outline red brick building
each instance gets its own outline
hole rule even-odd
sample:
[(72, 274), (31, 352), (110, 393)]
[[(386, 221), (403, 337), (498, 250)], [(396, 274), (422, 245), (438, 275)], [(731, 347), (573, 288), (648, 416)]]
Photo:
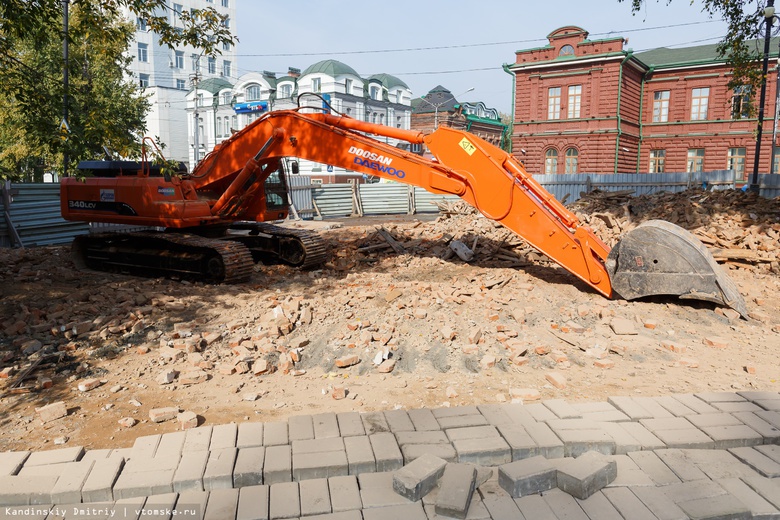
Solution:
[[(731, 72), (724, 60), (717, 57), (716, 44), (676, 49), (661, 48), (636, 54), (625, 48), (627, 41), (620, 37), (589, 41), (586, 30), (572, 25), (554, 30), (548, 37), (549, 44), (542, 47), (517, 51), (515, 64), (505, 66), (506, 71), (515, 76), (514, 128), (512, 134), (513, 153), (533, 173), (654, 173), (735, 169), (741, 177), (752, 172), (757, 118), (748, 110), (751, 93), (727, 88)], [(769, 172), (776, 82), (770, 70), (759, 172)], [(777, 40), (771, 46), (776, 58)]]

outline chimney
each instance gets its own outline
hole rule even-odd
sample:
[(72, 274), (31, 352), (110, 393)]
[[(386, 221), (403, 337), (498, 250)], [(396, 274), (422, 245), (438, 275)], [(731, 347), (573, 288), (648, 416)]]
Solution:
[(297, 78), (301, 76), (301, 70), (297, 68), (289, 67), (288, 68), (288, 74), (290, 77)]

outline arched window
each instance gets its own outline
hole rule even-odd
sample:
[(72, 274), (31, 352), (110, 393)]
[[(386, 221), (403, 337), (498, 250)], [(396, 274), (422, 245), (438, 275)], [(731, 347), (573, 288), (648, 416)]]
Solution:
[(288, 84), (285, 84), (280, 87), (278, 91), (278, 96), (281, 98), (287, 98), (291, 97), (292, 93), (292, 86)]
[(560, 49), (559, 56), (565, 56), (574, 55), (574, 49), (572, 45), (565, 45)]
[(557, 173), (557, 167), (558, 153), (556, 149), (552, 148), (546, 151), (545, 156), (545, 163), (544, 174), (553, 174)]
[(255, 84), (246, 87), (245, 97), (246, 101), (250, 101), (259, 100), (261, 95), (261, 89), (259, 85)]
[(569, 174), (578, 173), (578, 150), (572, 147), (566, 150), (565, 155), (565, 173)]

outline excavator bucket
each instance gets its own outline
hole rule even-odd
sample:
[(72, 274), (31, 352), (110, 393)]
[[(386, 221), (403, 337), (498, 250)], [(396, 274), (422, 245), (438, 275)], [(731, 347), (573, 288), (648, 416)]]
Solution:
[(676, 295), (683, 299), (699, 299), (731, 307), (747, 320), (747, 307), (734, 282), (715, 261), (708, 249), (693, 235), (685, 229), (665, 221), (654, 220), (643, 223), (624, 236), (609, 253), (606, 264), (614, 291), (627, 300), (653, 295)]

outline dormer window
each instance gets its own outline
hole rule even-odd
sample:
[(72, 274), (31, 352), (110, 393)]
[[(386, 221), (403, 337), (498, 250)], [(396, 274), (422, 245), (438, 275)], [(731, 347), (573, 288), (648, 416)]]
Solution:
[(569, 56), (574, 55), (574, 49), (572, 45), (567, 44), (562, 47), (559, 52), (559, 56)]

